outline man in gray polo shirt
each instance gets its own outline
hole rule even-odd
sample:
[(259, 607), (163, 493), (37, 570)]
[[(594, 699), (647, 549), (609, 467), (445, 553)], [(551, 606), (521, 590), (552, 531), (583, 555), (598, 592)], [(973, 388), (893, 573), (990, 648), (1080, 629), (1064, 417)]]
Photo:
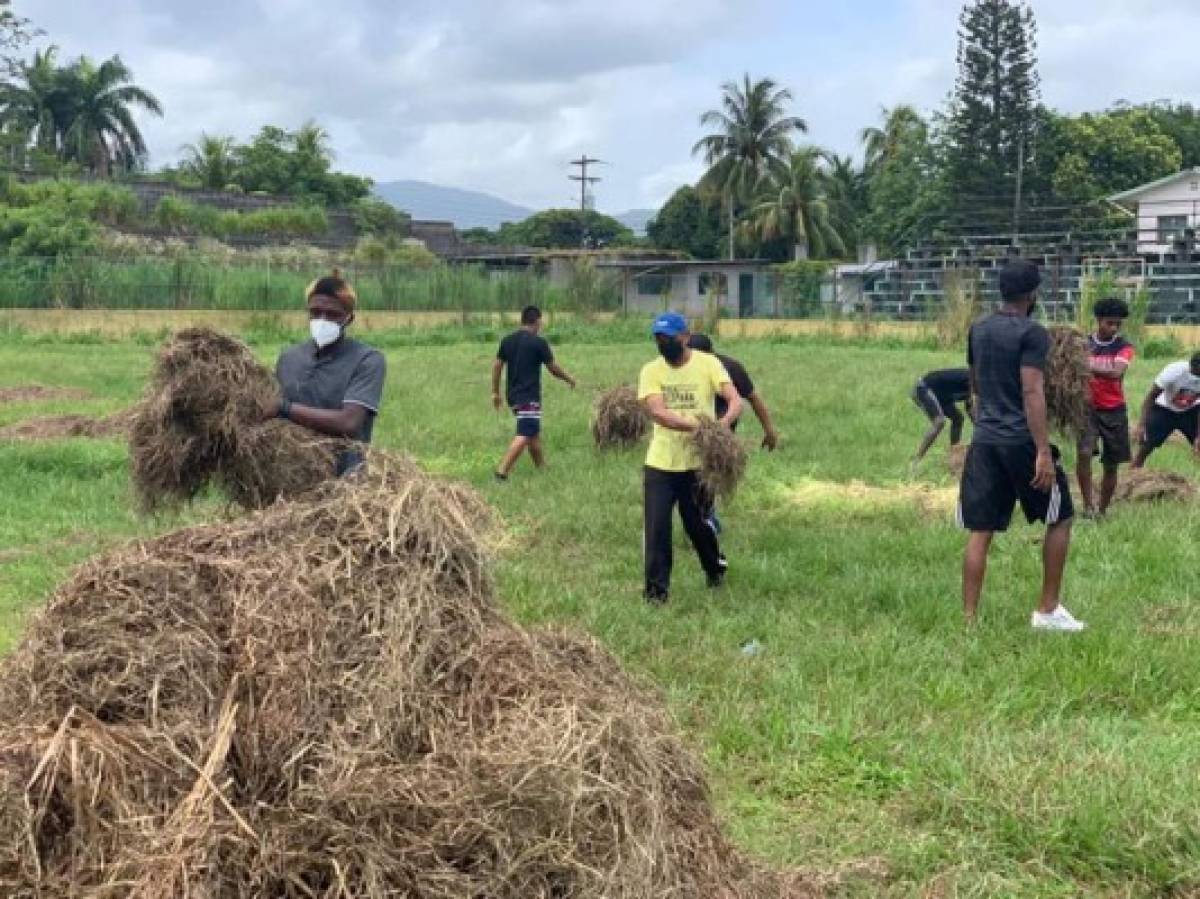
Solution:
[[(286, 349), (278, 360), (276, 372), (283, 395), (273, 413), (323, 435), (349, 438), (369, 444), (381, 400), (386, 371), (385, 359), (379, 351), (346, 336), (346, 328), (353, 322), (356, 296), (351, 286), (336, 273), (313, 282), (307, 292), (311, 339)], [(361, 465), (363, 457), (361, 450), (349, 450), (339, 455), (336, 472), (339, 476)]]

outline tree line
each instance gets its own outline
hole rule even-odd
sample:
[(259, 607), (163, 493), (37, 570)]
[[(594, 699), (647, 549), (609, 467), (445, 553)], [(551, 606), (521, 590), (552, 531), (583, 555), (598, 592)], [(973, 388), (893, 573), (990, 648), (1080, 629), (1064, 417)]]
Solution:
[(781, 260), (796, 258), (852, 258), (868, 242), (889, 256), (940, 230), (963, 228), (1005, 231), (1031, 210), (1077, 224), (1106, 216), (1097, 203), (1106, 196), (1200, 164), (1200, 110), (1189, 104), (1161, 101), (1145, 104), (1119, 102), (1102, 111), (1073, 116), (1058, 112), (1042, 103), (1036, 56), (1036, 21), (1028, 4), (1011, 0), (969, 0), (959, 18), (956, 83), (946, 105), (926, 116), (909, 104), (882, 110), (879, 122), (861, 130), (861, 162), (797, 140), (808, 130), (805, 121), (791, 112), (792, 94), (770, 77), (723, 84), (720, 106), (701, 115), (700, 122), (709, 131), (692, 149), (708, 166), (698, 183), (678, 189), (647, 228), (651, 244), (704, 258), (738, 255)]

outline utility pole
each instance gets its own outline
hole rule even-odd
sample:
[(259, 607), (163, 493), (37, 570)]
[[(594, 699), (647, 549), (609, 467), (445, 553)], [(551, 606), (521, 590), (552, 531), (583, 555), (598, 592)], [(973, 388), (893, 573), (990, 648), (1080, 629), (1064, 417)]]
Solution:
[(1023, 180), (1024, 158), (1024, 137), (1018, 139), (1018, 152), (1013, 219), (1013, 242), (1015, 246), (1019, 244), (1020, 220)]
[(578, 167), (581, 173), (569, 175), (569, 179), (580, 183), (580, 201), (581, 223), (582, 228), (581, 241), (582, 246), (586, 249), (590, 236), (585, 223), (585, 215), (588, 207), (587, 200), (589, 186), (602, 180), (597, 176), (588, 176), (588, 169), (590, 165), (607, 164), (602, 160), (595, 158), (589, 158), (585, 152), (579, 159), (570, 161), (571, 166)]

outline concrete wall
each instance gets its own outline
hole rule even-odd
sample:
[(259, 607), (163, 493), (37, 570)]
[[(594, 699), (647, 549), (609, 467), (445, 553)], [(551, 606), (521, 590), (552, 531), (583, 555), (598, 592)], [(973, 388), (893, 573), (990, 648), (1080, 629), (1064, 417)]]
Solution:
[[(715, 303), (728, 317), (739, 317), (742, 310), (740, 298), (740, 275), (751, 275), (754, 279), (754, 289), (749, 311), (751, 315), (771, 315), (774, 310), (774, 278), (764, 266), (731, 264), (727, 266), (699, 266), (673, 270), (670, 276), (670, 290), (665, 296), (660, 293), (644, 294), (640, 292), (636, 272), (626, 271), (623, 277), (625, 308), (632, 312), (652, 313), (668, 308), (692, 317), (708, 315)], [(702, 278), (708, 282), (708, 289), (702, 292)]]

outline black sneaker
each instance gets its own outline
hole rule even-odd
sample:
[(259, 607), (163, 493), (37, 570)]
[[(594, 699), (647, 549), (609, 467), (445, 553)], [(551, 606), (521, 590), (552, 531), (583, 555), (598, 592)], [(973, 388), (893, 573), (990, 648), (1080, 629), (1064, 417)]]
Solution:
[(661, 606), (667, 604), (669, 597), (668, 592), (654, 589), (646, 589), (643, 594), (643, 597), (647, 603), (653, 606)]
[(719, 570), (717, 574), (708, 576), (707, 581), (707, 586), (711, 589), (715, 589), (719, 588), (723, 585), (728, 568), (728, 561), (723, 554), (719, 559)]

